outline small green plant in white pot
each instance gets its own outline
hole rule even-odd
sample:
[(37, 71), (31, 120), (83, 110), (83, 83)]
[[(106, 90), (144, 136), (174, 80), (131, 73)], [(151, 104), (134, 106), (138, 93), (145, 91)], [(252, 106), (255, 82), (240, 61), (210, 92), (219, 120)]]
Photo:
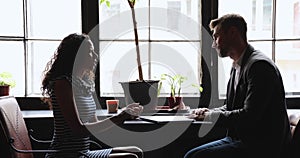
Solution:
[(177, 74), (173, 75), (173, 76), (169, 74), (162, 74), (160, 80), (161, 81), (159, 84), (159, 89), (158, 91), (160, 92), (162, 86), (162, 82), (165, 81), (170, 85), (170, 96), (167, 98), (168, 100), (169, 107), (172, 108), (184, 109), (185, 107), (184, 103), (183, 102), (183, 98), (181, 95), (181, 93), (182, 83), (187, 80), (187, 77), (181, 76), (183, 75)]
[(9, 95), (9, 91), (11, 87), (12, 88), (15, 87), (16, 83), (14, 79), (13, 78), (12, 74), (8, 72), (4, 72), (0, 73), (0, 96), (5, 96)]

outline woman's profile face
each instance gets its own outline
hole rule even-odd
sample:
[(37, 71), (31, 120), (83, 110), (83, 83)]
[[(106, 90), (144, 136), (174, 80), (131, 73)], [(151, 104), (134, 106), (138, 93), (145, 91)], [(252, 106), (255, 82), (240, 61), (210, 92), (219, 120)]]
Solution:
[(98, 59), (98, 55), (95, 53), (93, 44), (91, 40), (90, 39), (86, 39), (82, 41), (80, 46), (76, 53), (76, 56), (74, 62), (73, 73), (77, 73), (88, 72), (93, 72), (97, 63)]
[(96, 63), (98, 59), (98, 55), (95, 53), (93, 44), (89, 39), (89, 43), (90, 45), (88, 53), (87, 53), (85, 62), (84, 62), (87, 67), (86, 68), (90, 70), (93, 70), (95, 67)]

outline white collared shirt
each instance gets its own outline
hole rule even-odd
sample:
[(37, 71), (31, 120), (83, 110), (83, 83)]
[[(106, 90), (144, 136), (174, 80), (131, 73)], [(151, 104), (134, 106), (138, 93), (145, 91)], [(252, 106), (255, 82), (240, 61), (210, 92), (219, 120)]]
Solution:
[(241, 68), (242, 61), (247, 48), (249, 47), (247, 46), (241, 55), (239, 59), (235, 62), (233, 62), (232, 66), (235, 70), (236, 75), (235, 73), (234, 84), (234, 91), (236, 91), (236, 89), (239, 79)]
[(241, 66), (239, 64), (233, 63), (233, 67), (235, 70), (234, 86), (234, 88), (235, 92), (236, 90), (236, 88), (238, 83), (240, 72)]

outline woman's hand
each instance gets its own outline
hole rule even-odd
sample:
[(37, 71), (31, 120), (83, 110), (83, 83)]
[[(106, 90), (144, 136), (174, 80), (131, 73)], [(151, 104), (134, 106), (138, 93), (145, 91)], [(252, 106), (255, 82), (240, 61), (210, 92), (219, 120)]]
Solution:
[(121, 113), (118, 115), (120, 116), (125, 120), (134, 119), (138, 117), (139, 117), (143, 110), (143, 108), (140, 104), (139, 106), (139, 103), (133, 103), (131, 104), (130, 104), (123, 108)]

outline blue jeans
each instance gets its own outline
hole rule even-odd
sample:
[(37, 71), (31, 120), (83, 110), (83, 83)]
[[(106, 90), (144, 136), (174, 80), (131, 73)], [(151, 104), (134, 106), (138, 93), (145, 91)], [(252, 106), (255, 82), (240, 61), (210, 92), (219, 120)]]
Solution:
[(250, 156), (246, 149), (244, 144), (239, 140), (235, 140), (230, 138), (231, 137), (225, 137), (225, 138), (215, 141), (202, 145), (193, 149), (192, 149), (185, 154), (184, 158), (244, 158), (248, 156)]

